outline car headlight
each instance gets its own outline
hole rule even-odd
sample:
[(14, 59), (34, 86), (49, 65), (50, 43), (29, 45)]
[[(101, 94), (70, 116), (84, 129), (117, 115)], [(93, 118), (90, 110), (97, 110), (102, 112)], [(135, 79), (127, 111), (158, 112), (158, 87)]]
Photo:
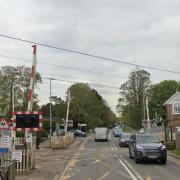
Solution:
[(161, 147), (161, 150), (165, 150), (166, 148), (165, 144), (164, 146), (163, 144)]
[(138, 145), (136, 147), (138, 151), (143, 151), (143, 147), (142, 147)]

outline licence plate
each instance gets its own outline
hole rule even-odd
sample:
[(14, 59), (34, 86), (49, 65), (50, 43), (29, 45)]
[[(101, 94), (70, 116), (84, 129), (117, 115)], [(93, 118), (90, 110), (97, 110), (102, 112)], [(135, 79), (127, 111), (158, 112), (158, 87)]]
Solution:
[(155, 155), (150, 155), (147, 157), (153, 159), (159, 157)]

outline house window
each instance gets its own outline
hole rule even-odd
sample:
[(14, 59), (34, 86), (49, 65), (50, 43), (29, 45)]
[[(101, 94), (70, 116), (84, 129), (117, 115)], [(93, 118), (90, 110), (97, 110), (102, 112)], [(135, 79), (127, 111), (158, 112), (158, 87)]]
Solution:
[(173, 105), (173, 114), (180, 114), (180, 103), (176, 103), (174, 104)]

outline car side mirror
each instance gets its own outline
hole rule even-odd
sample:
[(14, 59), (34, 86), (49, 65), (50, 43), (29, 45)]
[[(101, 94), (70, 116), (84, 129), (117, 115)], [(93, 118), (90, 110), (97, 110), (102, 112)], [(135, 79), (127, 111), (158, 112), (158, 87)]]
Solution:
[(164, 144), (164, 141), (162, 139), (161, 143)]

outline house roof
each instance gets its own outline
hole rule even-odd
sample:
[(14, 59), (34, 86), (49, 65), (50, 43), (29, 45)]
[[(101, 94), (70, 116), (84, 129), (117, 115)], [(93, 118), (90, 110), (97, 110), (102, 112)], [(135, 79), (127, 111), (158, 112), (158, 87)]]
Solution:
[(170, 97), (163, 105), (165, 106), (167, 104), (172, 104), (173, 100), (174, 100), (179, 97), (179, 102), (180, 100), (180, 92), (178, 91)]

